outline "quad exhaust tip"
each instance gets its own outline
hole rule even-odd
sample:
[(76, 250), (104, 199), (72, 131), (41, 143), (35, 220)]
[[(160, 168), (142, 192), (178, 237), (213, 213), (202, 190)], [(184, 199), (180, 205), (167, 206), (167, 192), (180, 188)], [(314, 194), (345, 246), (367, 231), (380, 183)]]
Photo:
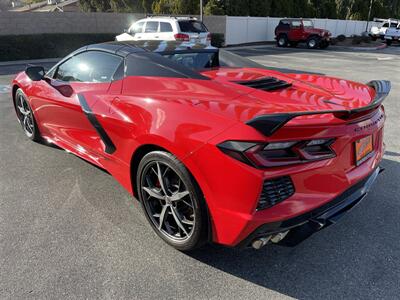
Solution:
[(265, 237), (258, 238), (252, 241), (251, 245), (254, 249), (258, 250), (265, 246), (268, 242), (277, 243), (284, 239), (289, 232), (290, 231), (287, 231), (279, 233), (272, 235)]

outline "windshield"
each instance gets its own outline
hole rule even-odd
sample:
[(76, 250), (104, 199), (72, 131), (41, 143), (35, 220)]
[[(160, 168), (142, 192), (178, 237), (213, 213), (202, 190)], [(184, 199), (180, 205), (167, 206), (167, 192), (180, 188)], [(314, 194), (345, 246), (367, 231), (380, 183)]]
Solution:
[(179, 26), (182, 32), (196, 32), (194, 33), (206, 32), (208, 31), (204, 24), (198, 21), (190, 20), (186, 20), (184, 21), (179, 21)]
[(304, 27), (313, 28), (314, 26), (312, 21), (308, 20), (303, 20), (303, 25)]

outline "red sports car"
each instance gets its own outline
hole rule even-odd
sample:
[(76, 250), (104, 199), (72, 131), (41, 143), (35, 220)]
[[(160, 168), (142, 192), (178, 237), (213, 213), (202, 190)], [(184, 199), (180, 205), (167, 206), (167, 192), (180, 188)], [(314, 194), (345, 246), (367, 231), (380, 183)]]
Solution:
[(364, 198), (381, 170), (379, 166), (384, 151), (383, 132), (385, 113), (382, 104), (390, 89), (389, 81), (372, 81), (366, 84), (313, 74), (285, 74), (271, 70), (227, 51), (215, 48), (163, 42), (111, 42), (83, 47), (69, 55), (47, 72), (41, 67), (32, 66), (17, 75), (12, 84), (12, 95), (17, 116), (25, 133), (30, 139), (54, 144), (108, 171), (131, 193), (138, 199), (149, 222), (157, 234), (169, 244), (180, 250), (191, 250), (209, 241), (225, 245), (260, 248), (268, 243), (295, 245), (315, 232), (332, 224)]

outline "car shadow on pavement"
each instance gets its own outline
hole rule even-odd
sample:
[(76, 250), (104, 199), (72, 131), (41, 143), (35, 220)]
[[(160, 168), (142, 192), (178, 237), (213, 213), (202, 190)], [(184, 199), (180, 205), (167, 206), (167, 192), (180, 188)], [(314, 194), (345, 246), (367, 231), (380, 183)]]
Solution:
[(389, 179), (398, 177), (400, 173), (400, 163), (385, 158), (380, 165), (386, 170), (380, 175), (367, 198), (336, 225), (321, 231), (293, 249), (275, 245), (267, 246), (258, 251), (251, 249), (238, 249), (209, 245), (188, 255), (204, 263), (242, 279), (295, 298), (320, 299), (324, 297), (331, 298), (355, 298), (359, 299), (374, 298), (398, 298), (399, 271), (400, 267), (400, 244), (398, 238), (400, 234), (400, 204), (399, 200), (400, 188), (397, 182)]

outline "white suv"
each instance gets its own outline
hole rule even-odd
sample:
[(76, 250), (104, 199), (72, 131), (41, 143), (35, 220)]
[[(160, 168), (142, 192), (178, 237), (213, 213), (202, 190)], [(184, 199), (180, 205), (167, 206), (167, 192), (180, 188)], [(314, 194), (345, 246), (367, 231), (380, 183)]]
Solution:
[(116, 36), (116, 41), (137, 40), (153, 40), (180, 41), (185, 42), (198, 43), (207, 45), (211, 45), (211, 34), (203, 23), (194, 18), (188, 17), (159, 17), (153, 16), (142, 19), (132, 24), (132, 26), (123, 34)]

